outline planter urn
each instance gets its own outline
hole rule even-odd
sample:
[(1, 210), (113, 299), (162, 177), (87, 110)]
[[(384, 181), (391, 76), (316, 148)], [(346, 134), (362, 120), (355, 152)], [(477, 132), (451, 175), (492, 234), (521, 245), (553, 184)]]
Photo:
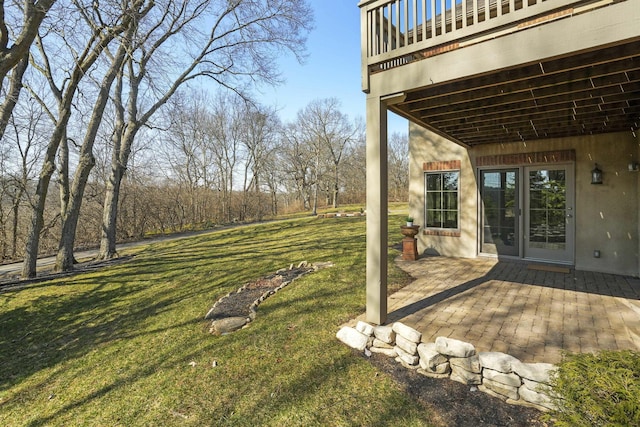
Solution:
[(408, 226), (400, 226), (401, 232), (405, 237), (403, 238), (402, 243), (403, 248), (402, 255), (403, 260), (409, 260), (414, 261), (418, 259), (417, 243), (417, 239), (415, 237), (418, 233), (420, 226), (416, 225)]

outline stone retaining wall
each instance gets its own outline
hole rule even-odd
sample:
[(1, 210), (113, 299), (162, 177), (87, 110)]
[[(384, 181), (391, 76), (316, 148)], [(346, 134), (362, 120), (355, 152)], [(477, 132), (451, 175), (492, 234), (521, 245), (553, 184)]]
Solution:
[(406, 368), (415, 370), (422, 375), (437, 378), (446, 378), (475, 387), (482, 391), (509, 403), (531, 406), (544, 411), (554, 408), (550, 395), (549, 380), (556, 367), (547, 363), (524, 363), (512, 356), (499, 352), (476, 352), (475, 347), (469, 343), (445, 337), (437, 337), (434, 343), (421, 343), (422, 333), (399, 322), (386, 326), (373, 326), (365, 322), (359, 321), (355, 328), (344, 326), (335, 334), (339, 340), (351, 347), (364, 352), (369, 355), (373, 352), (392, 357)]

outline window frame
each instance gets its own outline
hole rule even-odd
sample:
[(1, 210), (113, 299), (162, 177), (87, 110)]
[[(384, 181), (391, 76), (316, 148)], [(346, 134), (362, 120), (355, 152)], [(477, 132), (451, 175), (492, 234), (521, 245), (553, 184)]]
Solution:
[[(429, 170), (424, 170), (424, 230), (435, 232), (460, 232), (460, 221), (461, 209), (460, 202), (461, 176), (461, 172), (459, 168), (457, 169)], [(446, 191), (444, 187), (444, 174), (456, 174), (457, 180), (456, 191), (456, 209), (447, 209), (444, 205), (444, 194), (451, 191)], [(441, 218), (439, 227), (428, 226), (428, 216), (430, 211), (440, 212)], [(429, 204), (429, 193), (440, 193), (440, 207), (437, 209), (430, 209)], [(446, 212), (456, 212), (456, 227), (445, 227), (445, 222), (444, 218)], [(430, 190), (428, 184), (429, 176), (440, 175), (440, 189), (436, 191)]]

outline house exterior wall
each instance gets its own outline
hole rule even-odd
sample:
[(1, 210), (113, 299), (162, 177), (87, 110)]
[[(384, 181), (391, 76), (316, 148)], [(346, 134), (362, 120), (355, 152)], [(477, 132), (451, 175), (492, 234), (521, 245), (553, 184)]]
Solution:
[(465, 148), (446, 139), (420, 126), (411, 124), (409, 138), (410, 156), (409, 201), (410, 214), (415, 219), (416, 223), (422, 225), (425, 217), (425, 202), (424, 163), (457, 160), (461, 161), (460, 170), (460, 236), (447, 236), (425, 235), (423, 228), (418, 236), (418, 249), (420, 253), (436, 254), (469, 258), (477, 256), (477, 184), (471, 157)]
[[(410, 174), (409, 201), (410, 213), (421, 225), (425, 216), (424, 185), (424, 163), (460, 160), (460, 231), (459, 236), (425, 234), (424, 229), (419, 235), (419, 253), (464, 257), (475, 257), (479, 255), (479, 192), (476, 163), (479, 157), (510, 154), (568, 150), (575, 150), (575, 265), (577, 269), (638, 276), (640, 267), (639, 211), (640, 201), (638, 190), (640, 182), (640, 172), (629, 172), (628, 163), (640, 160), (640, 140), (629, 132), (508, 144), (489, 144), (467, 149), (444, 138), (416, 124), (410, 124)], [(603, 173), (603, 185), (591, 185), (591, 172), (596, 162)], [(593, 250), (600, 250), (601, 258), (594, 258)]]

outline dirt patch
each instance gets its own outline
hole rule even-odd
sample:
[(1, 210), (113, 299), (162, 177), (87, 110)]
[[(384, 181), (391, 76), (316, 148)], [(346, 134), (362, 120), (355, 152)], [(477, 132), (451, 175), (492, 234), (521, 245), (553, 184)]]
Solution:
[[(407, 369), (393, 359), (381, 354), (373, 353), (368, 359), (376, 368), (392, 377), (398, 385), (434, 415), (433, 421), (440, 426), (473, 427), (480, 426), (539, 427), (552, 425), (541, 420), (543, 413), (536, 409), (518, 405), (512, 405), (489, 395), (469, 386), (447, 379), (435, 379), (424, 376), (415, 371)], [(362, 352), (353, 351), (361, 357), (365, 357)]]

